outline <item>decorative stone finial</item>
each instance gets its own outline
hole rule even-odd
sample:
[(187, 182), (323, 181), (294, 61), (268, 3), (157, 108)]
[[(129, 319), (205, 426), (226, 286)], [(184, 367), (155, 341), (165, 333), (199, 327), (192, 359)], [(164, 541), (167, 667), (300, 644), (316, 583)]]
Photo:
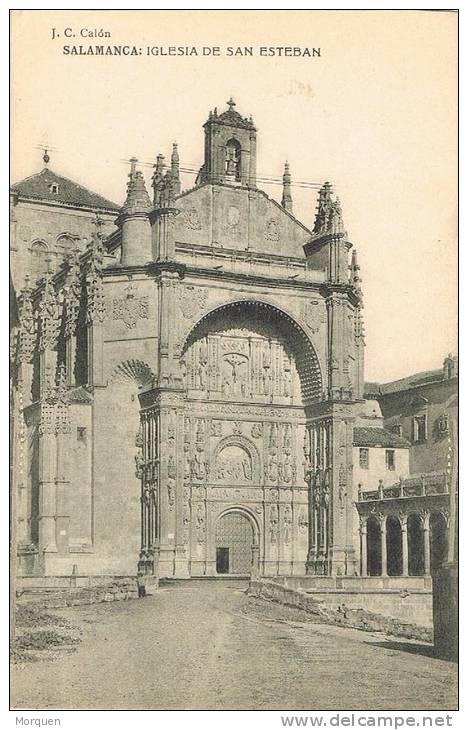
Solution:
[(47, 166), (50, 161), (50, 157), (48, 153), (48, 149), (44, 149), (43, 160), (45, 166), (47, 167)]
[(351, 258), (350, 275), (350, 282), (354, 287), (359, 298), (362, 302), (362, 294), (360, 272), (360, 267), (358, 261), (357, 249), (353, 249)]
[(173, 143), (173, 146), (171, 158), (171, 171), (173, 190), (174, 196), (179, 195), (181, 188), (180, 179), (179, 164), (179, 160), (178, 147), (177, 143)]
[(135, 174), (136, 170), (136, 165), (138, 161), (139, 160), (135, 157), (131, 157), (133, 158), (130, 158), (130, 175), (131, 177)]
[(150, 200), (147, 192), (143, 175), (141, 171), (130, 171), (129, 180), (127, 187), (127, 197), (123, 207), (122, 208), (121, 213), (125, 215), (130, 215), (138, 213), (148, 213), (151, 208)]
[(40, 339), (39, 346), (41, 351), (48, 350), (55, 350), (59, 331), (59, 315), (58, 304), (49, 263), (48, 269), (44, 277), (44, 285), (40, 302), (39, 303)]
[(229, 111), (233, 111), (233, 109), (236, 105), (235, 101), (233, 100), (232, 95), (228, 101), (227, 100), (227, 104), (229, 107)]
[(293, 204), (291, 192), (291, 178), (289, 164), (287, 160), (285, 163), (283, 177), (283, 192), (281, 204), (287, 210), (292, 213), (293, 208)]
[(317, 211), (313, 231), (316, 234), (328, 234), (345, 233), (343, 223), (341, 206), (339, 198), (332, 200), (332, 187), (329, 182), (325, 182), (319, 192)]

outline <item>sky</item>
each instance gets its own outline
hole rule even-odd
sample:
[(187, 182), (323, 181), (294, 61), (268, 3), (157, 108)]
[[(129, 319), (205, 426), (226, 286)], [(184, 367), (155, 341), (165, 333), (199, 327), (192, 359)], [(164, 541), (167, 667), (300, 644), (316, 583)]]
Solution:
[[(124, 200), (129, 158), (133, 155), (143, 162), (152, 164), (160, 151), (169, 158), (172, 141), (178, 141), (182, 166), (200, 168), (203, 156), (203, 129), (210, 109), (224, 110), (232, 95), (242, 116), (252, 115), (258, 130), (257, 165), (258, 175), (281, 177), (285, 159), (289, 161), (293, 181), (331, 182), (341, 200), (345, 226), (359, 256), (365, 301), (366, 351), (366, 380), (384, 382), (423, 370), (441, 367), (446, 353), (457, 351), (457, 15), (449, 12), (400, 11), (53, 11), (14, 11), (12, 26), (12, 100), (11, 177), (13, 183), (42, 169), (40, 145), (49, 142), (52, 169), (119, 203)], [(139, 56), (105, 57), (63, 55), (63, 45), (134, 45), (143, 52)], [(293, 186), (294, 214), (308, 226), (313, 224), (317, 191)], [(260, 56), (260, 47), (320, 48), (320, 57)], [(146, 55), (146, 47), (166, 49), (171, 46), (195, 47), (200, 55), (178, 56)], [(270, 197), (281, 199), (281, 186), (261, 184)], [(252, 48), (253, 55), (227, 56), (227, 48)], [(89, 38), (90, 30), (110, 31), (111, 38)], [(203, 48), (219, 47), (220, 56), (202, 54)], [(184, 175), (183, 184), (191, 188), (195, 176)], [(149, 184), (151, 167), (141, 167)], [(76, 38), (63, 38), (68, 27)]]

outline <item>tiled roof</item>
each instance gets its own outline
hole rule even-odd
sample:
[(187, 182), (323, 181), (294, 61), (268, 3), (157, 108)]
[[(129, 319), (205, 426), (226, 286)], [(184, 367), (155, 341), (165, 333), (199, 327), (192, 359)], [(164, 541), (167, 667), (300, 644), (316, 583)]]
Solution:
[(433, 370), (420, 372), (395, 381), (381, 384), (377, 383), (365, 383), (365, 395), (385, 395), (390, 393), (399, 392), (419, 387), (428, 384), (444, 380), (444, 373), (443, 369), (437, 369)]
[(398, 447), (409, 447), (410, 445), (407, 440), (383, 428), (359, 427), (355, 427), (353, 431), (353, 442), (354, 446), (375, 446)]
[[(11, 187), (11, 191), (17, 193), (22, 197), (33, 199), (54, 201), (69, 205), (86, 208), (97, 208), (110, 211), (119, 211), (118, 205), (66, 178), (58, 175), (48, 168), (44, 168), (41, 172), (25, 179)], [(57, 193), (52, 192), (52, 184), (57, 184)]]

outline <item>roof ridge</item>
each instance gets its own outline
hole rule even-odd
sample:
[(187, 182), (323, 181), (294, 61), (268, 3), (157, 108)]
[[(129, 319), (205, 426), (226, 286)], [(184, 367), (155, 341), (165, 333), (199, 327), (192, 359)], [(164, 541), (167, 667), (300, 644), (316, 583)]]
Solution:
[(111, 209), (119, 210), (120, 206), (116, 203), (105, 197), (99, 193), (67, 177), (56, 172), (50, 168), (44, 168), (39, 172), (25, 178), (16, 183), (10, 189), (14, 190), (19, 186), (34, 178), (38, 178), (48, 172), (57, 179), (69, 184), (90, 195), (94, 196), (107, 204)]

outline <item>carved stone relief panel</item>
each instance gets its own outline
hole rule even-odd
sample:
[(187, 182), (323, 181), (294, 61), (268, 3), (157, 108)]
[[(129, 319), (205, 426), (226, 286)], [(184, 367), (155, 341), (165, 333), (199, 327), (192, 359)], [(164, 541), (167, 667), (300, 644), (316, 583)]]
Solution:
[(247, 450), (240, 446), (232, 444), (224, 447), (217, 455), (215, 466), (215, 480), (232, 484), (244, 483), (252, 481), (252, 462), (251, 457)]
[(300, 384), (294, 359), (277, 338), (237, 328), (223, 332), (208, 333), (193, 342), (184, 354), (183, 361), (185, 368), (185, 384), (189, 391), (201, 391), (200, 395), (210, 395), (219, 399), (238, 401), (252, 400), (270, 403), (301, 403)]

